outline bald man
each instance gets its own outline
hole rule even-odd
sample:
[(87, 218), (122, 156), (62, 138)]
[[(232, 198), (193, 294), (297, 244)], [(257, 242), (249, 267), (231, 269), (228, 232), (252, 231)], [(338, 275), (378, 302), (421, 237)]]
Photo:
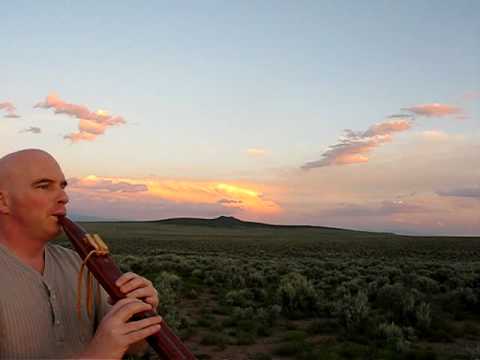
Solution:
[(69, 200), (65, 191), (67, 183), (60, 167), (52, 156), (42, 150), (28, 149), (9, 154), (0, 159), (0, 287), (0, 359), (23, 358), (120, 359), (128, 352), (134, 352), (146, 347), (145, 338), (159, 330), (161, 318), (157, 317), (135, 321), (128, 321), (134, 314), (157, 307), (158, 295), (151, 282), (133, 273), (126, 273), (116, 283), (127, 296), (112, 306), (105, 302), (99, 306), (95, 306), (95, 317), (90, 320), (84, 309), (83, 320), (78, 320), (76, 314), (76, 281), (81, 260), (75, 252), (49, 242), (62, 232), (57, 218), (66, 214), (66, 206)]

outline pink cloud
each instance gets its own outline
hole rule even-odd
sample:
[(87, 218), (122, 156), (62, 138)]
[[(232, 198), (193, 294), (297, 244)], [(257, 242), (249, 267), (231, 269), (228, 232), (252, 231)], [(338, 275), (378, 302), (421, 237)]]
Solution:
[(391, 141), (394, 133), (405, 131), (411, 128), (411, 119), (399, 119), (387, 121), (373, 125), (363, 132), (357, 132), (350, 130), (345, 130), (345, 137), (341, 138), (339, 143), (330, 146), (328, 150), (322, 154), (323, 159), (316, 161), (308, 162), (301, 167), (304, 169), (309, 169), (333, 165), (343, 165), (361, 163), (365, 163), (369, 160), (368, 155), (371, 151), (380, 145)]
[(418, 105), (409, 108), (401, 109), (407, 111), (419, 116), (434, 117), (446, 117), (456, 115), (462, 116), (463, 110), (457, 107), (451, 105), (435, 103), (430, 104)]
[(7, 114), (3, 117), (8, 118), (19, 118), (20, 116), (16, 114), (16, 107), (10, 102), (0, 102), (0, 110), (4, 110)]
[(73, 142), (83, 141), (94, 141), (98, 135), (103, 135), (108, 127), (124, 124), (127, 122), (120, 116), (110, 116), (107, 112), (100, 110), (94, 112), (82, 105), (68, 103), (62, 100), (56, 94), (51, 94), (47, 96), (46, 100), (35, 105), (34, 108), (53, 108), (55, 114), (64, 114), (79, 119), (79, 131), (74, 133), (68, 134), (64, 136), (65, 139), (69, 139)]
[(81, 179), (75, 178), (68, 179), (69, 187), (77, 190), (84, 189), (97, 192), (118, 193), (130, 193), (143, 192), (148, 191), (147, 185), (143, 184), (133, 184), (126, 181), (121, 181), (115, 182), (111, 180), (104, 179), (100, 179), (96, 177), (91, 176), (86, 178)]

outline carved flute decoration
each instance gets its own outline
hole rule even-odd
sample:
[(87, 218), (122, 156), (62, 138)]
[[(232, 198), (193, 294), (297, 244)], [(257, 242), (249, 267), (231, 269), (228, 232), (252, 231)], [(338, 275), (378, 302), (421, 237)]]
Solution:
[[(85, 263), (89, 270), (110, 296), (114, 302), (126, 297), (115, 284), (115, 281), (123, 274), (114, 262), (105, 243), (100, 238), (98, 235), (90, 235), (82, 228), (67, 217), (59, 217), (59, 221), (69, 239), (77, 252)], [(160, 330), (146, 339), (152, 348), (157, 352), (161, 359), (166, 360), (196, 360), (196, 358), (177, 336), (172, 332), (166, 323), (162, 321)], [(157, 315), (154, 311), (146, 311), (137, 314), (132, 318), (136, 320)]]

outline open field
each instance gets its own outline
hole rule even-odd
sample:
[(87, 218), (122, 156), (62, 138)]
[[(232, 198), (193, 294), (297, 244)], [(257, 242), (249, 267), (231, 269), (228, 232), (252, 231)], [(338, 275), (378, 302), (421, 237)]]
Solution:
[[(218, 220), (200, 221), (82, 223), (89, 232), (98, 233), (106, 240), (123, 269), (139, 273), (153, 280), (161, 296), (160, 310), (171, 327), (176, 329), (199, 359), (480, 359), (480, 238), (426, 237), (410, 237), (384, 233), (371, 233), (328, 228), (265, 226), (223, 218)], [(66, 244), (65, 237), (58, 240)]]

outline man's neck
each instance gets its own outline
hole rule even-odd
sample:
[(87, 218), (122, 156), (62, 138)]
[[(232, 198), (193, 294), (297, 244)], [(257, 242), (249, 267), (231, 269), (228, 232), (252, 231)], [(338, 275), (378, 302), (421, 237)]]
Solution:
[(16, 255), (20, 261), (29, 266), (33, 268), (37, 271), (43, 274), (45, 263), (44, 256), (44, 252), (46, 244), (45, 242), (37, 241), (28, 238), (24, 238), (20, 236), (14, 239), (4, 236), (4, 234), (0, 234), (0, 243), (9, 249), (12, 253)]

